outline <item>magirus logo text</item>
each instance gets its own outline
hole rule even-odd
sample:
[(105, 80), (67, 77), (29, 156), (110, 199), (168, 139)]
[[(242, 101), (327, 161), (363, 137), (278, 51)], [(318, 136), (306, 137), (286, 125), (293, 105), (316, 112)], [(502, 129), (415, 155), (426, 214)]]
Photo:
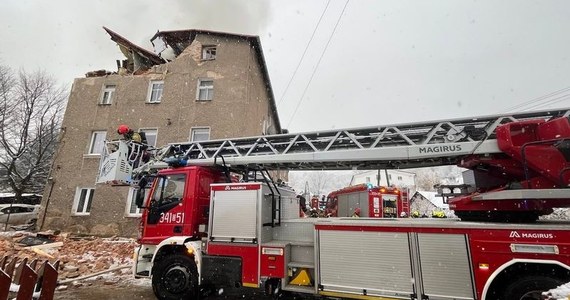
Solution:
[(551, 239), (555, 236), (551, 233), (540, 233), (526, 232), (522, 232), (520, 233), (516, 231), (511, 231), (510, 235), (508, 236), (511, 238), (526, 238), (545, 239)]

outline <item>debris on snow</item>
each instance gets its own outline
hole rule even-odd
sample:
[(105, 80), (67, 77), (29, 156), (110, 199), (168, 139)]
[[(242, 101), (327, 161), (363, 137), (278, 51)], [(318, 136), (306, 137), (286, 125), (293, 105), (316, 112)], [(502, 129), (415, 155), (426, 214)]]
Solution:
[[(0, 253), (6, 256), (32, 260), (37, 259), (41, 261), (49, 260), (52, 264), (58, 259), (60, 263), (58, 280), (61, 281), (104, 271), (122, 266), (129, 266), (133, 264), (132, 257), (136, 242), (132, 239), (114, 237), (106, 238), (74, 236), (66, 234), (35, 234), (27, 232), (7, 231), (9, 232), (0, 232)], [(104, 279), (110, 282), (117, 281), (118, 276), (131, 277), (131, 273), (123, 273), (117, 270)], [(28, 237), (27, 242), (36, 241), (42, 241), (41, 245), (25, 246), (29, 243), (20, 244), (22, 237)]]

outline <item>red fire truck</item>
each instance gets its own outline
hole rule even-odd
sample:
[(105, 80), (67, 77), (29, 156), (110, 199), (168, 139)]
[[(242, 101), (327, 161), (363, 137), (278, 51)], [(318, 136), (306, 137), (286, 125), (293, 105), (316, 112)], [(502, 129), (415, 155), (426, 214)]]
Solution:
[[(261, 288), (276, 296), (290, 292), (341, 298), (368, 299), (540, 299), (540, 293), (570, 280), (570, 222), (537, 220), (537, 216), (551, 212), (553, 208), (570, 206), (570, 118), (570, 109), (510, 115), (305, 133), (170, 144), (154, 155), (150, 162), (129, 160), (136, 148), (128, 141), (118, 141), (102, 158), (98, 182), (138, 183), (136, 201), (143, 210), (141, 244), (135, 251), (135, 275), (151, 279), (154, 292), (159, 299), (197, 299), (204, 290), (246, 287)], [(449, 199), (450, 206), (461, 219), (299, 218), (299, 200), (293, 191), (272, 181), (268, 169), (382, 169), (441, 165), (454, 163), (470, 168), (476, 192)], [(231, 174), (241, 174), (241, 182), (236, 182)], [(150, 189), (147, 200), (143, 197), (149, 185)]]
[(351, 217), (358, 208), (360, 217), (385, 218), (395, 218), (403, 216), (410, 216), (409, 205), (407, 197), (403, 197), (401, 190), (394, 187), (374, 187), (369, 184), (359, 184), (361, 185), (350, 186), (330, 193), (327, 197), (327, 201), (325, 213), (333, 217)]

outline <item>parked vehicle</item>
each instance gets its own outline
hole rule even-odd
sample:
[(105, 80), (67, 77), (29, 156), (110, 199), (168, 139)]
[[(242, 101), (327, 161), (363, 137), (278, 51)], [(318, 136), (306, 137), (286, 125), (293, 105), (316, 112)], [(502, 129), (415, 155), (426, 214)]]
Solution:
[(16, 225), (33, 223), (37, 221), (39, 212), (40, 205), (16, 204), (2, 204), (0, 207), (0, 223), (5, 224), (8, 220), (8, 224)]
[(333, 217), (350, 217), (356, 209), (360, 209), (359, 217), (382, 218), (395, 218), (408, 216), (410, 212), (409, 207), (409, 201), (407, 198), (407, 193), (403, 193), (400, 189), (393, 187), (375, 187), (370, 184), (362, 184), (351, 186), (338, 190), (332, 192), (328, 195), (326, 205), (326, 213)]

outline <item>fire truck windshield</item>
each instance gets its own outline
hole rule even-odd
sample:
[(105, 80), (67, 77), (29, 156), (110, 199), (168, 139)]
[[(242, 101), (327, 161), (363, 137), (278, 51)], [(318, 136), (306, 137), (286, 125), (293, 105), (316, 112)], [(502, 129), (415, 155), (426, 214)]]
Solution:
[(152, 201), (157, 201), (161, 205), (170, 203), (174, 202), (178, 202), (182, 200), (184, 191), (185, 183), (185, 174), (175, 174), (157, 178), (157, 186), (154, 191), (152, 198)]
[(160, 215), (172, 209), (182, 202), (185, 188), (186, 179), (186, 175), (182, 174), (171, 174), (173, 175), (159, 176), (156, 180), (156, 186), (154, 189), (150, 202), (150, 208), (148, 216), (148, 224), (155, 224), (160, 220)]

